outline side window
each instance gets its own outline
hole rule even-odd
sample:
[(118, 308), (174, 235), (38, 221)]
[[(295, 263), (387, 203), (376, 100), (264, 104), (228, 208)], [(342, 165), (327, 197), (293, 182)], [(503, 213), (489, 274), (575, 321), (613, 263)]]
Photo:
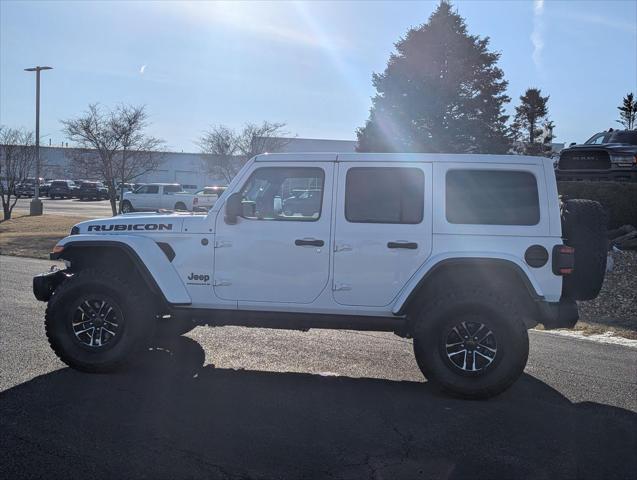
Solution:
[[(164, 187), (164, 193), (173, 193), (182, 192), (182, 187), (180, 186), (172, 185), (168, 185)], [(155, 192), (148, 192), (151, 193), (157, 193)]]
[(254, 171), (241, 190), (244, 218), (255, 220), (274, 220), (315, 221), (320, 218), (322, 203), (324, 183), (324, 172), (321, 168), (309, 167), (264, 167)]
[(449, 223), (458, 224), (515, 225), (536, 225), (540, 219), (540, 212), (537, 182), (535, 177), (531, 172), (517, 171), (487, 170), (449, 170), (446, 175), (446, 218)]
[(345, 196), (345, 216), (348, 222), (357, 223), (419, 224), (423, 219), (424, 205), (424, 174), (419, 168), (393, 167), (355, 167), (347, 170)]
[(159, 186), (155, 185), (148, 185), (143, 187), (142, 187), (138, 193), (155, 194), (159, 193)]

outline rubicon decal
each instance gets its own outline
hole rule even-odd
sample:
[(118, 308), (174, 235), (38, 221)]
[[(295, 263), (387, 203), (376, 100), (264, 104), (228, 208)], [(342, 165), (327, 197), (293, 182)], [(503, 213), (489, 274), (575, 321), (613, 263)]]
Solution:
[(148, 224), (120, 224), (98, 225), (88, 225), (88, 231), (90, 232), (95, 231), (99, 232), (114, 231), (140, 231), (173, 230), (173, 224), (164, 224), (150, 223)]

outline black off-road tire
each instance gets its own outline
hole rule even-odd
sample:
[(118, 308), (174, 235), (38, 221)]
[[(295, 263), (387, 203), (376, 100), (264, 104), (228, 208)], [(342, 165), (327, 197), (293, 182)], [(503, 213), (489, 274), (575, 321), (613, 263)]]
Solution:
[[(483, 289), (443, 294), (439, 299), (424, 307), (416, 321), (413, 344), (416, 361), (423, 375), (431, 382), (452, 395), (464, 398), (476, 399), (487, 398), (497, 395), (511, 386), (523, 372), (528, 359), (529, 347), (528, 333), (523, 316), (507, 298)], [(452, 362), (447, 347), (448, 342), (455, 343), (455, 335), (453, 328), (463, 323), (469, 327), (477, 323), (484, 324), (483, 329), (476, 338), (480, 339), (486, 332), (491, 331), (494, 337), (489, 337), (490, 347), (495, 346), (491, 338), (495, 338), (496, 352), (491, 362), (484, 369), (473, 372), (464, 370)], [(468, 366), (476, 367), (481, 358), (472, 353), (469, 357)], [(471, 335), (469, 339), (460, 338), (460, 341), (471, 341)], [(475, 351), (480, 345), (470, 347)], [(471, 355), (476, 363), (471, 364)], [(482, 346), (482, 352), (489, 354)]]
[(564, 277), (563, 292), (566, 297), (578, 300), (590, 300), (596, 298), (602, 286), (605, 274), (608, 250), (607, 227), (607, 215), (600, 202), (584, 199), (573, 199), (564, 201), (562, 208), (562, 226), (565, 243), (575, 249), (575, 265), (573, 273)]
[[(45, 328), (47, 337), (54, 352), (63, 362), (75, 369), (86, 372), (111, 372), (122, 368), (153, 338), (155, 325), (148, 298), (134, 285), (114, 272), (95, 269), (86, 269), (75, 274), (57, 288), (48, 303), (45, 316)], [(90, 347), (80, 342), (73, 331), (72, 322), (77, 308), (82, 299), (92, 296), (106, 299), (120, 310), (123, 318), (119, 319), (120, 329), (111, 342), (101, 347)]]
[(198, 325), (191, 320), (186, 318), (164, 318), (160, 317), (156, 319), (156, 324), (154, 337), (157, 339), (168, 339), (180, 336), (191, 331), (198, 326)]

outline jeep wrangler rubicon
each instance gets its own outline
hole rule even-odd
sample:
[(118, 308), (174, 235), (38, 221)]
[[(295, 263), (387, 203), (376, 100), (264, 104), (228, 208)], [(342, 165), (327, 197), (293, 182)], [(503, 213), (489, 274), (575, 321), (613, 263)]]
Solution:
[(304, 330), (315, 328), (389, 331), (412, 340), (416, 360), (426, 379), (455, 395), (473, 398), (494, 396), (507, 388), (524, 372), (529, 350), (528, 329), (542, 322), (545, 328), (572, 327), (578, 319), (576, 300), (593, 299), (601, 289), (606, 263), (605, 214), (599, 203), (586, 200), (559, 200), (553, 166), (549, 159), (525, 156), (355, 153), (351, 154), (263, 154), (250, 159), (207, 214), (130, 214), (79, 223), (56, 245), (50, 258), (64, 260), (66, 268), (34, 277), (33, 287), (36, 298), (48, 302), (45, 318), (46, 334), (55, 353), (69, 366), (86, 372), (107, 372), (121, 367), (158, 336), (180, 335), (199, 325), (233, 325)]

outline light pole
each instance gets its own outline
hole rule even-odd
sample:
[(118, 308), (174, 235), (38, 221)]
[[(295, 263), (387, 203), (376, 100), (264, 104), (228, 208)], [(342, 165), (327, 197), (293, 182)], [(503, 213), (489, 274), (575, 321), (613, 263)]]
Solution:
[(43, 211), (43, 206), (42, 202), (39, 198), (40, 161), (39, 148), (39, 142), (40, 138), (39, 131), (40, 96), (40, 71), (52, 69), (52, 67), (44, 66), (36, 66), (36, 67), (24, 69), (27, 71), (36, 71), (36, 126), (35, 141), (36, 163), (36, 170), (34, 188), (34, 195), (30, 205), (30, 215), (42, 215)]

